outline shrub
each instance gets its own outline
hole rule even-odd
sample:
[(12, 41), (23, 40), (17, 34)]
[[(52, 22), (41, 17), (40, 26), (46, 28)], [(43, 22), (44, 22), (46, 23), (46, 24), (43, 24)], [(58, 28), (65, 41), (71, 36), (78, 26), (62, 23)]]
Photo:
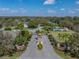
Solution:
[(37, 25), (35, 21), (34, 20), (30, 20), (28, 23), (28, 27), (31, 28), (37, 28)]
[(11, 27), (5, 27), (4, 30), (12, 30)]
[(50, 39), (51, 45), (52, 45), (56, 46), (57, 44), (56, 40), (54, 39), (52, 35), (48, 35), (49, 41)]
[(27, 29), (23, 29), (21, 32), (21, 34), (15, 38), (14, 43), (15, 44), (20, 45), (24, 45), (22, 44), (27, 45), (29, 40), (30, 40), (31, 35)]
[(49, 31), (51, 28), (51, 26), (44, 26), (43, 30), (44, 28), (44, 30)]
[(4, 48), (0, 46), (0, 56), (3, 56), (4, 54)]
[(74, 57), (74, 56), (79, 58), (79, 34), (77, 33), (73, 33), (69, 38), (68, 42), (67, 40), (68, 47), (70, 47), (69, 54), (70, 52), (70, 55)]
[(22, 30), (24, 29), (24, 25), (23, 22), (19, 22), (15, 28), (13, 29), (17, 29)]
[(23, 29), (21, 32), (21, 35), (28, 38), (29, 36), (29, 31), (27, 29)]
[(27, 39), (28, 38), (22, 37), (24, 36), (20, 35), (16, 37), (14, 43), (15, 44), (21, 45), (25, 43)]

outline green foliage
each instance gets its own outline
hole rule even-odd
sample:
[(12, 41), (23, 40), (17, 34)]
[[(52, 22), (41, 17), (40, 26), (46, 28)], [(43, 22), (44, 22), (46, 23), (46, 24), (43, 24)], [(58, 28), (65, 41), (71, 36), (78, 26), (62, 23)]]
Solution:
[[(15, 51), (11, 48), (9, 50), (9, 48), (4, 46), (0, 46), (0, 56), (2, 56), (7, 55), (12, 56)], [(12, 47), (13, 47), (13, 46), (12, 45)]]
[(27, 38), (22, 36), (22, 35), (18, 36), (17, 36), (14, 42), (16, 44), (21, 45), (26, 43), (27, 39)]
[(24, 44), (24, 45), (28, 44), (29, 39), (31, 36), (31, 35), (27, 29), (23, 29), (21, 32), (21, 34), (15, 38), (14, 43), (15, 44), (21, 45)]
[(4, 30), (12, 30), (11, 27), (5, 27)]
[(29, 36), (29, 31), (27, 29), (23, 29), (21, 32), (21, 35), (28, 38)]
[(23, 30), (24, 29), (24, 25), (23, 22), (19, 22), (16, 28), (17, 29)]
[(37, 26), (36, 22), (34, 20), (30, 20), (28, 24), (29, 28), (36, 28)]
[(13, 50), (15, 49), (13, 43), (12, 37), (10, 33), (10, 31), (5, 32), (4, 30), (5, 34), (4, 35), (2, 31), (0, 34), (1, 35), (0, 38), (0, 56), (2, 56), (7, 55), (12, 56), (15, 51)]
[(70, 36), (70, 40), (68, 41), (68, 45), (70, 48), (70, 52), (71, 56), (78, 57), (79, 59), (79, 34), (78, 33), (74, 33)]
[(60, 26), (62, 27), (66, 27), (70, 29), (72, 29), (73, 25), (74, 24), (70, 21), (68, 20), (64, 20), (60, 22)]
[(44, 26), (43, 29), (47, 31), (52, 28), (50, 27), (52, 26)]
[(4, 49), (0, 44), (0, 56), (3, 56), (4, 54)]
[(39, 30), (36, 31), (37, 34), (41, 34), (45, 32), (44, 31), (39, 29)]
[(48, 34), (49, 41), (50, 39), (51, 45), (52, 45), (56, 47), (57, 43), (53, 36), (50, 34), (49, 36)]
[(68, 33), (58, 33), (58, 37), (60, 42), (64, 42), (69, 40), (70, 34)]
[(9, 55), (7, 56), (11, 56), (17, 51), (16, 47), (17, 49), (16, 45), (23, 45), (27, 46), (29, 40), (29, 36), (30, 37), (32, 36), (30, 35), (28, 30), (27, 29), (23, 29), (19, 35), (15, 38), (15, 40), (12, 39), (12, 34), (11, 36), (10, 31), (5, 32), (4, 30), (5, 34), (2, 33), (4, 32), (0, 32), (0, 56), (4, 56)]
[(1, 23), (0, 26), (1, 29), (3, 27)]

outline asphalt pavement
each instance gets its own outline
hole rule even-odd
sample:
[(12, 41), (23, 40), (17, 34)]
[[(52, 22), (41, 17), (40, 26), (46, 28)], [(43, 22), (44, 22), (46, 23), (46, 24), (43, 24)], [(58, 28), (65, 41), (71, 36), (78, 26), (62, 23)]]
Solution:
[(50, 42), (47, 36), (45, 35), (41, 35), (43, 36), (39, 39), (43, 42), (43, 46), (42, 50), (39, 50), (37, 47), (36, 39), (34, 39), (38, 36), (34, 34), (32, 37), (30, 42), (29, 43), (27, 48), (23, 54), (18, 58), (16, 59), (64, 59), (62, 58), (57, 54), (56, 53), (54, 50), (54, 49), (50, 43)]

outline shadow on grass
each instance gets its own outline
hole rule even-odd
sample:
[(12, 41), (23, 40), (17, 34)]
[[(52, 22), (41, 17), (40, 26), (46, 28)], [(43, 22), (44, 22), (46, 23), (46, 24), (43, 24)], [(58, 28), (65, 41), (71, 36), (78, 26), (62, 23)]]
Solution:
[(78, 58), (74, 58), (68, 55), (65, 55), (63, 51), (59, 50), (58, 49), (54, 47), (54, 49), (57, 54), (65, 59), (76, 59)]

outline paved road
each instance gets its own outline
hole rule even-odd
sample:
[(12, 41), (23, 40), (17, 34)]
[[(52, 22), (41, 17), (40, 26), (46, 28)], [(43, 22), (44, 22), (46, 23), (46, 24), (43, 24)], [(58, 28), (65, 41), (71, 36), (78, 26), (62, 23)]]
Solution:
[(56, 54), (53, 48), (50, 43), (50, 41), (49, 41), (47, 36), (45, 35), (43, 35), (41, 41), (42, 39), (43, 45), (43, 49), (42, 50), (38, 50), (36, 44), (36, 40), (35, 39), (37, 35), (33, 35), (30, 42), (29, 43), (27, 50), (18, 58), (16, 59), (63, 59), (61, 57)]

